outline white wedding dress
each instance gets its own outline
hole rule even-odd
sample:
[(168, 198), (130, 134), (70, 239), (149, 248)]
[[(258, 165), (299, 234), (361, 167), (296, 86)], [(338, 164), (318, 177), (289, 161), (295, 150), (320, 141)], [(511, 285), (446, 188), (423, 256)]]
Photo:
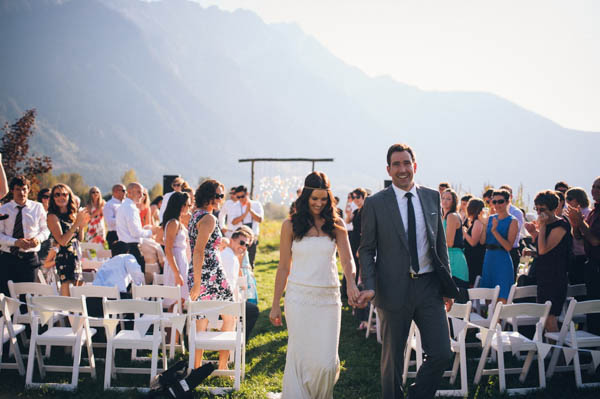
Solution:
[(333, 397), (333, 388), (339, 376), (339, 367), (338, 348), (341, 318), (341, 301), (336, 260), (336, 242), (327, 236), (318, 237), (305, 237), (298, 241), (294, 240), (292, 244), (292, 264), (285, 295), (285, 317), (289, 335), (285, 371), (284, 373), (282, 399), (329, 399)]

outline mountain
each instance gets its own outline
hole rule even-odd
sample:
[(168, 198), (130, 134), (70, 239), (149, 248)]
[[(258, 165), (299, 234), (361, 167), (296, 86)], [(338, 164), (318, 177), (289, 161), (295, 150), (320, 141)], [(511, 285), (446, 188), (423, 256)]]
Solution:
[[(591, 148), (598, 148), (600, 134), (570, 130), (490, 93), (424, 91), (386, 77), (370, 77), (333, 56), (324, 46), (292, 24), (266, 24), (250, 11), (225, 12), (215, 7), (204, 8), (187, 0), (152, 2), (131, 0), (1, 0), (0, 5), (0, 120), (14, 121), (26, 108), (38, 109), (38, 128), (32, 150), (52, 156), (56, 172), (80, 172), (88, 182), (106, 189), (128, 169), (134, 168), (145, 185), (160, 181), (163, 174), (180, 173), (194, 184), (201, 175), (219, 178), (227, 185), (249, 183), (249, 166), (236, 160), (251, 157), (333, 157), (335, 162), (316, 165), (329, 174), (337, 194), (359, 185), (379, 189), (385, 175), (385, 152), (392, 142), (409, 142), (415, 149), (419, 165), (417, 180), (432, 186), (445, 179), (478, 193), (484, 183), (517, 185), (522, 182), (529, 193), (552, 186), (559, 179), (588, 188), (596, 172), (581, 167), (598, 163)], [(259, 174), (305, 174), (311, 165), (257, 166)]]

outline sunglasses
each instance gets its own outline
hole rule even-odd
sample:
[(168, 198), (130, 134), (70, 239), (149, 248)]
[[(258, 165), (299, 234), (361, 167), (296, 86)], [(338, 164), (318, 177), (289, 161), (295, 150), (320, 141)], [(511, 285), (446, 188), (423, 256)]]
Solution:
[(64, 193), (58, 192), (53, 194), (55, 198), (63, 197), (67, 198), (69, 194), (68, 193)]
[(571, 201), (575, 199), (572, 197), (566, 197), (566, 201)]
[(44, 199), (49, 199), (50, 197), (50, 195), (42, 195), (41, 198)]
[(494, 200), (490, 201), (493, 202), (491, 203), (495, 205), (496, 204), (503, 204), (507, 201), (503, 199), (500, 200)]
[(242, 195), (240, 196), (236, 196), (237, 199), (242, 199), (246, 197), (246, 195)]
[(173, 182), (172, 187), (180, 187), (181, 185), (181, 183), (174, 183)]
[(215, 194), (215, 198), (218, 199), (222, 199), (226, 196), (223, 194)]
[(245, 246), (247, 248), (251, 245), (245, 241), (241, 240), (239, 241), (240, 245)]

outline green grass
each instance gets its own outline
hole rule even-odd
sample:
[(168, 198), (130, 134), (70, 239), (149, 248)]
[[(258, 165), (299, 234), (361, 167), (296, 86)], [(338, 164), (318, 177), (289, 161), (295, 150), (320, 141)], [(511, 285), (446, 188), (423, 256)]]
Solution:
[[(273, 285), (279, 256), (278, 251), (280, 222), (267, 221), (263, 224), (255, 271), (258, 286), (260, 315), (247, 346), (246, 367), (246, 378), (240, 391), (230, 394), (229, 398), (263, 399), (268, 391), (280, 392), (285, 362), (287, 335), (286, 329), (272, 327), (268, 319), (273, 292)], [(364, 337), (364, 331), (356, 331), (357, 322), (348, 307), (344, 305), (342, 313), (342, 325), (339, 352), (342, 368), (334, 393), (334, 398), (380, 398), (380, 386), (379, 358), (381, 348), (373, 335), (366, 341)], [(1, 390), (0, 398), (109, 398), (114, 399), (144, 397), (134, 391), (105, 393), (102, 388), (104, 362), (97, 361), (98, 380), (94, 381), (86, 375), (80, 376), (79, 390), (72, 393), (48, 390), (24, 390), (24, 379), (13, 370), (1, 370), (0, 377)], [(576, 390), (572, 373), (559, 373), (548, 382), (548, 388), (522, 397), (529, 398), (600, 398), (600, 389), (588, 390)], [(470, 398), (503, 398), (508, 396), (498, 394), (498, 377), (484, 378), (481, 385), (469, 387)], [(148, 375), (122, 375), (115, 384), (147, 386)], [(232, 382), (222, 378), (211, 378), (204, 383), (210, 386), (230, 386)], [(70, 375), (50, 373), (45, 380), (64, 382), (70, 380)], [(537, 370), (534, 364), (530, 371), (525, 387), (537, 384)], [(53, 352), (52, 360), (67, 364), (70, 358), (58, 350)], [(470, 382), (474, 377), (477, 360), (471, 360), (468, 365)], [(509, 387), (519, 387), (516, 377), (508, 378)], [(600, 373), (587, 378), (584, 373), (584, 380), (600, 381)], [(197, 392), (196, 397), (201, 398), (214, 397), (205, 392)], [(122, 362), (127, 362), (127, 353), (117, 353)], [(511, 356), (506, 355), (507, 367), (513, 362)], [(209, 356), (216, 359), (216, 353)], [(39, 382), (39, 375), (34, 380)]]

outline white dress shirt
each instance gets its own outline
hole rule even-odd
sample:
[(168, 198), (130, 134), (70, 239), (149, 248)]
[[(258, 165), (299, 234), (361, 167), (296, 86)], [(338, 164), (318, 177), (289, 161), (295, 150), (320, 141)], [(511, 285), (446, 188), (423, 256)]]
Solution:
[(103, 214), (106, 222), (107, 227), (107, 231), (116, 231), (116, 212), (118, 208), (122, 202), (114, 197), (112, 197), (104, 206), (103, 210)]
[(509, 214), (513, 216), (517, 219), (518, 223), (518, 229), (515, 241), (513, 244), (513, 248), (518, 248), (521, 236), (521, 229), (523, 228), (524, 224), (524, 216), (521, 210), (515, 206), (511, 203), (509, 207)]
[(101, 266), (97, 272), (92, 284), (96, 286), (105, 286), (112, 287), (117, 286), (120, 292), (127, 292), (127, 288), (131, 282), (137, 285), (142, 285), (144, 282), (144, 275), (141, 270), (141, 268), (134, 256), (130, 254), (122, 254), (113, 257), (101, 265)]
[(233, 219), (231, 215), (231, 210), (237, 205), (237, 201), (234, 201), (230, 199), (225, 202), (219, 213), (218, 219), (219, 225), (222, 229), (226, 229), (225, 235), (230, 238), (235, 228), (232, 223), (231, 223)]
[[(252, 228), (254, 236), (254, 241), (258, 240), (259, 232), (259, 228), (260, 222), (254, 220), (250, 212), (246, 216), (242, 221), (242, 222), (232, 226), (233, 231), (243, 225), (246, 224), (252, 223)], [(247, 205), (242, 205), (239, 200), (232, 206), (228, 212), (228, 218), (230, 217), (232, 222), (236, 218), (240, 217), (244, 213), (246, 209)], [(250, 203), (251, 209), (262, 218), (264, 218), (264, 211), (260, 201), (248, 200), (248, 203)]]
[(119, 240), (126, 243), (140, 243), (142, 238), (148, 238), (152, 236), (152, 231), (147, 229), (143, 229), (140, 216), (139, 210), (135, 204), (131, 199), (126, 198), (118, 208), (116, 214), (116, 229)]
[[(47, 215), (42, 204), (31, 200), (27, 200), (22, 211), (22, 218), (24, 237), (26, 239), (37, 238), (40, 244), (35, 247), (19, 251), (30, 252), (38, 252), (41, 247), (41, 243), (45, 241), (49, 238), (50, 234), (47, 224)], [(15, 219), (19, 211), (17, 208), (17, 203), (13, 200), (0, 207), (0, 214), (5, 214), (9, 216), (7, 219), (0, 221), (0, 238), (1, 250), (5, 252), (10, 252), (10, 247), (15, 245), (17, 239), (12, 236), (14, 228)]]
[(239, 278), (240, 266), (239, 261), (232, 249), (230, 247), (226, 247), (221, 253), (221, 263), (228, 283), (233, 293), (235, 302), (239, 300), (239, 286), (238, 282)]
[(417, 190), (417, 186), (415, 183), (410, 191), (405, 191), (393, 185), (392, 186), (394, 190), (405, 230), (408, 236), (408, 200), (405, 195), (409, 192), (413, 194), (412, 202), (415, 214), (416, 231), (417, 249), (419, 261), (419, 274), (433, 272), (432, 262), (430, 257), (426, 226), (423, 211)]

